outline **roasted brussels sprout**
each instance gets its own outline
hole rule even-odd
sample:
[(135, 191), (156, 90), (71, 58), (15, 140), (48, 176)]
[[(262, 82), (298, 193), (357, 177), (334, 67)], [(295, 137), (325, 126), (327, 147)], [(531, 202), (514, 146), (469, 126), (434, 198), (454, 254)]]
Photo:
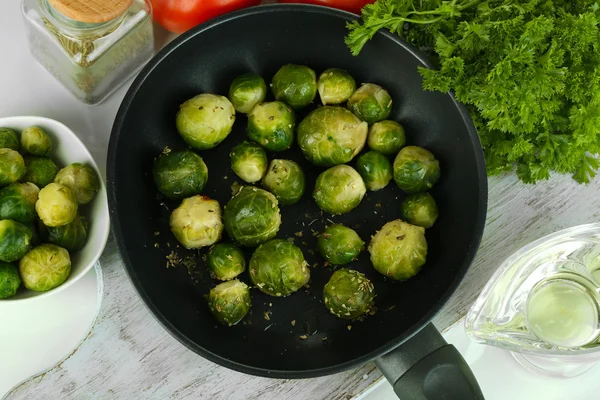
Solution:
[(35, 206), (38, 199), (39, 189), (34, 183), (14, 183), (0, 190), (0, 219), (8, 219), (24, 223), (32, 222), (37, 216)]
[(369, 124), (384, 120), (391, 114), (392, 100), (388, 92), (380, 86), (372, 83), (366, 83), (356, 90), (348, 100), (347, 107), (351, 111), (358, 117)]
[(0, 299), (5, 299), (14, 296), (21, 284), (21, 280), (19, 275), (17, 266), (13, 264), (0, 261)]
[(303, 108), (310, 104), (313, 100), (316, 94), (317, 90), (316, 74), (313, 70), (305, 66), (299, 65), (289, 64), (280, 68), (274, 76), (272, 80), (271, 87), (276, 100), (284, 102), (296, 110)]
[(397, 186), (405, 192), (409, 194), (427, 191), (433, 187), (440, 177), (440, 168), (438, 160), (427, 150), (417, 146), (408, 146), (400, 150), (393, 163), (393, 175)]
[(323, 105), (332, 104), (336, 105), (347, 101), (356, 89), (356, 83), (353, 77), (345, 70), (337, 68), (332, 68), (324, 71), (319, 77), (317, 86), (321, 101)]
[(153, 171), (153, 176), (155, 184), (158, 190), (166, 197), (173, 200), (178, 200), (202, 193), (208, 181), (208, 169), (202, 158), (197, 154), (190, 150), (171, 150), (162, 153), (154, 162)]
[(235, 78), (232, 82), (229, 89), (229, 99), (237, 112), (248, 114), (257, 104), (262, 103), (266, 96), (267, 87), (263, 78), (255, 73), (246, 73)]
[(55, 244), (66, 249), (70, 252), (76, 252), (82, 249), (86, 243), (87, 239), (89, 224), (87, 219), (83, 216), (78, 215), (71, 223), (57, 227), (47, 227), (41, 224), (40, 228), (41, 234), (45, 241)]
[(52, 141), (50, 137), (42, 128), (35, 126), (31, 126), (22, 131), (20, 140), (21, 148), (26, 153), (37, 156), (46, 156), (50, 154), (52, 150)]
[(246, 262), (243, 251), (233, 244), (223, 243), (218, 243), (210, 249), (207, 255), (207, 265), (213, 278), (225, 281), (233, 279), (246, 270)]
[(224, 214), (224, 222), (226, 231), (231, 239), (243, 246), (253, 247), (272, 239), (278, 232), (281, 222), (281, 216), (277, 198), (272, 194), (264, 190), (251, 186), (244, 186), (231, 198), (225, 207)]
[(66, 186), (58, 183), (51, 183), (39, 191), (38, 200), (35, 207), (38, 215), (44, 224), (49, 227), (56, 227), (68, 224), (74, 220), (77, 215), (78, 207), (77, 199), (70, 189)]
[(418, 193), (416, 194), (408, 195), (401, 204), (401, 210), (402, 218), (410, 223), (410, 224), (420, 226), (424, 228), (430, 228), (436, 221), (439, 215), (438, 207), (433, 197), (428, 193)]
[(356, 169), (361, 176), (368, 190), (375, 191), (382, 189), (388, 185), (392, 178), (392, 164), (386, 156), (376, 151), (372, 150), (357, 158)]
[(179, 133), (185, 142), (195, 149), (203, 150), (214, 148), (219, 144), (228, 136), (232, 129), (235, 119), (235, 109), (229, 100), (223, 96), (211, 94), (200, 94), (188, 100), (181, 105), (176, 117), (176, 126)]
[(364, 248), (365, 243), (354, 230), (341, 224), (333, 224), (325, 228), (324, 232), (320, 234), (317, 243), (317, 249), (322, 257), (330, 263), (336, 265), (342, 265), (347, 264), (357, 258), (360, 253)]
[(348, 319), (354, 319), (360, 317), (369, 312), (372, 306), (375, 295), (374, 286), (366, 276), (358, 271), (346, 268), (342, 268), (334, 272), (327, 284), (324, 287), (323, 293), (324, 303), (331, 313), (339, 318)]
[(377, 271), (386, 276), (396, 280), (406, 280), (417, 274), (426, 261), (427, 251), (427, 244), (424, 233), (424, 228), (409, 224), (400, 220), (395, 220), (387, 223), (373, 236), (368, 248), (372, 264)]
[(368, 130), (368, 126), (349, 111), (341, 107), (333, 106), (323, 106), (311, 112), (300, 122), (297, 132), (299, 145), (305, 157), (312, 163), (318, 166), (328, 167), (349, 162), (362, 150), (365, 144)]
[(244, 141), (233, 148), (230, 154), (231, 162), (231, 167), (235, 174), (248, 183), (253, 183), (259, 181), (265, 174), (268, 162), (266, 153), (263, 148), (255, 143), (247, 141)]
[(373, 124), (369, 130), (367, 141), (369, 148), (386, 155), (392, 155), (397, 154), (400, 149), (405, 145), (406, 141), (404, 128), (397, 122), (389, 120), (384, 120)]
[(0, 261), (8, 262), (12, 262), (17, 260), (24, 256), (29, 250), (31, 246), (32, 236), (32, 231), (26, 225), (10, 220), (0, 220)]
[(353, 168), (347, 165), (339, 165), (328, 169), (318, 176), (313, 193), (313, 197), (319, 207), (324, 211), (333, 214), (342, 214), (347, 213), (359, 205), (366, 192), (366, 187), (359, 173)]
[(55, 178), (54, 182), (68, 187), (75, 196), (79, 204), (87, 204), (92, 200), (99, 189), (100, 185), (97, 175), (94, 169), (87, 165), (79, 163), (72, 163), (58, 172)]
[(23, 157), (16, 151), (8, 148), (0, 148), (0, 187), (19, 181), (25, 173), (26, 169)]
[(0, 128), (0, 148), (8, 148), (16, 151), (20, 151), (20, 146), (19, 139), (17, 134), (14, 130), (7, 128)]
[(217, 320), (224, 325), (231, 326), (236, 324), (243, 319), (251, 307), (251, 298), (249, 288), (246, 284), (236, 279), (219, 284), (209, 292), (208, 301), (210, 311)]
[(29, 156), (25, 156), (24, 159), (26, 170), (25, 174), (20, 180), (24, 182), (30, 182), (41, 188), (53, 182), (58, 172), (58, 168), (54, 161), (47, 157)]
[(220, 205), (217, 201), (201, 195), (197, 195), (192, 197), (184, 199), (179, 207), (172, 211), (170, 218), (170, 228), (177, 240), (187, 249), (194, 249), (212, 245), (221, 239), (223, 228)]
[(256, 249), (251, 258), (249, 264), (250, 277), (253, 283), (263, 292), (269, 295), (279, 297), (287, 296), (292, 293), (295, 292), (308, 283), (310, 276), (310, 271), (302, 253), (301, 249), (290, 242), (282, 239), (273, 239), (261, 245)]
[(275, 101), (260, 104), (253, 108), (248, 117), (248, 137), (268, 150), (276, 152), (285, 150), (291, 147), (294, 139), (295, 116), (293, 110), (283, 102)]
[(71, 270), (71, 262), (69, 254), (67, 250), (59, 246), (52, 244), (41, 244), (30, 251), (19, 260), (19, 270), (24, 286), (32, 291), (43, 292), (48, 291), (61, 285), (66, 281), (70, 274)]
[(305, 186), (305, 176), (300, 166), (296, 162), (289, 160), (273, 159), (270, 164), (267, 172), (262, 182), (264, 188), (271, 192), (278, 200), (281, 205), (289, 205), (294, 204), (300, 200), (304, 192)]

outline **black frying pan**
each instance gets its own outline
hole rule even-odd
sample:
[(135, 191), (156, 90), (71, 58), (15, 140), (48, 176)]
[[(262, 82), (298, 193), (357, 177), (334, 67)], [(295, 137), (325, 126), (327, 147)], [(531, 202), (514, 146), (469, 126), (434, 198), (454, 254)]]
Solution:
[[(186, 346), (211, 361), (244, 373), (281, 378), (307, 378), (340, 372), (374, 359), (404, 399), (456, 399), (483, 398), (467, 366), (452, 346), (448, 346), (429, 322), (456, 288), (473, 260), (483, 231), (486, 211), (487, 189), (484, 160), (478, 137), (466, 111), (448, 94), (423, 92), (417, 66), (429, 65), (424, 56), (391, 34), (378, 33), (358, 57), (352, 56), (344, 44), (346, 22), (356, 17), (348, 13), (314, 6), (278, 5), (252, 8), (211, 21), (179, 37), (156, 56), (140, 74), (127, 93), (115, 121), (108, 154), (108, 189), (114, 233), (130, 277), (142, 298), (164, 327)], [(308, 190), (299, 204), (282, 207), (283, 225), (277, 237), (294, 237), (309, 263), (320, 265), (311, 269), (310, 287), (285, 298), (273, 298), (253, 289), (252, 313), (234, 328), (219, 326), (209, 312), (204, 297), (215, 284), (205, 271), (201, 257), (189, 273), (186, 267), (166, 268), (166, 257), (177, 243), (168, 228), (169, 211), (179, 204), (168, 201), (162, 206), (150, 174), (154, 158), (167, 146), (178, 149), (186, 146), (175, 130), (175, 115), (181, 102), (201, 92), (227, 93), (229, 83), (238, 74), (252, 70), (269, 80), (279, 67), (289, 62), (308, 65), (318, 72), (330, 67), (345, 68), (361, 82), (375, 82), (388, 89), (394, 101), (392, 118), (405, 125), (409, 143), (429, 148), (441, 162), (442, 178), (433, 191), (442, 215), (427, 235), (429, 250), (427, 263), (420, 274), (406, 282), (391, 281), (376, 272), (370, 264), (367, 252), (349, 266), (365, 273), (376, 286), (378, 312), (362, 322), (348, 322), (332, 316), (321, 302), (322, 288), (333, 272), (318, 255), (312, 254), (316, 241), (310, 230), (321, 231), (329, 219), (354, 227), (366, 242), (386, 222), (399, 217), (399, 204), (404, 194), (392, 183), (383, 191), (369, 192), (358, 208), (343, 217), (321, 216), (311, 196), (312, 186), (321, 169), (306, 163), (297, 147), (275, 156), (299, 161), (307, 176)], [(224, 205), (230, 197), (235, 176), (229, 167), (229, 149), (245, 138), (245, 116), (239, 116), (232, 133), (218, 148), (200, 153), (209, 168), (209, 183), (204, 193)], [(198, 253), (177, 249), (180, 257)], [(265, 311), (271, 311), (270, 320), (265, 320)], [(293, 234), (302, 231), (301, 239)], [(241, 279), (250, 282), (246, 274)]]

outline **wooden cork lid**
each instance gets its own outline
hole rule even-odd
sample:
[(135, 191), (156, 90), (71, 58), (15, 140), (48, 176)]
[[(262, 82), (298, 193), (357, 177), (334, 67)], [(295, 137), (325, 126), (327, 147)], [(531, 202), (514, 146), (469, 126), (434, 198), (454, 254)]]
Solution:
[(100, 23), (112, 20), (123, 14), (131, 5), (134, 0), (47, 0), (54, 9), (70, 19), (86, 23)]

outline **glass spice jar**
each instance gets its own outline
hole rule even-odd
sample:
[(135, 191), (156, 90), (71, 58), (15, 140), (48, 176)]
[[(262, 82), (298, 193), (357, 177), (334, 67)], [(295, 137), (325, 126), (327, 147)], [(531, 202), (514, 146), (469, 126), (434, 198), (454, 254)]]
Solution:
[(154, 55), (154, 46), (151, 4), (146, 0), (23, 0), (22, 7), (31, 52), (36, 60), (78, 98), (88, 104), (98, 104), (131, 77)]

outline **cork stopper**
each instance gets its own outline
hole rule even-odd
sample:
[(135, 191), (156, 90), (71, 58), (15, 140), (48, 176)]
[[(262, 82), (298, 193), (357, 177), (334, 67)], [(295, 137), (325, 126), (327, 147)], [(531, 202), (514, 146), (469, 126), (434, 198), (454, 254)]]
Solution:
[(107, 22), (116, 18), (123, 14), (131, 5), (134, 0), (48, 0), (49, 4), (57, 11), (67, 17), (73, 20), (86, 23), (100, 23)]

